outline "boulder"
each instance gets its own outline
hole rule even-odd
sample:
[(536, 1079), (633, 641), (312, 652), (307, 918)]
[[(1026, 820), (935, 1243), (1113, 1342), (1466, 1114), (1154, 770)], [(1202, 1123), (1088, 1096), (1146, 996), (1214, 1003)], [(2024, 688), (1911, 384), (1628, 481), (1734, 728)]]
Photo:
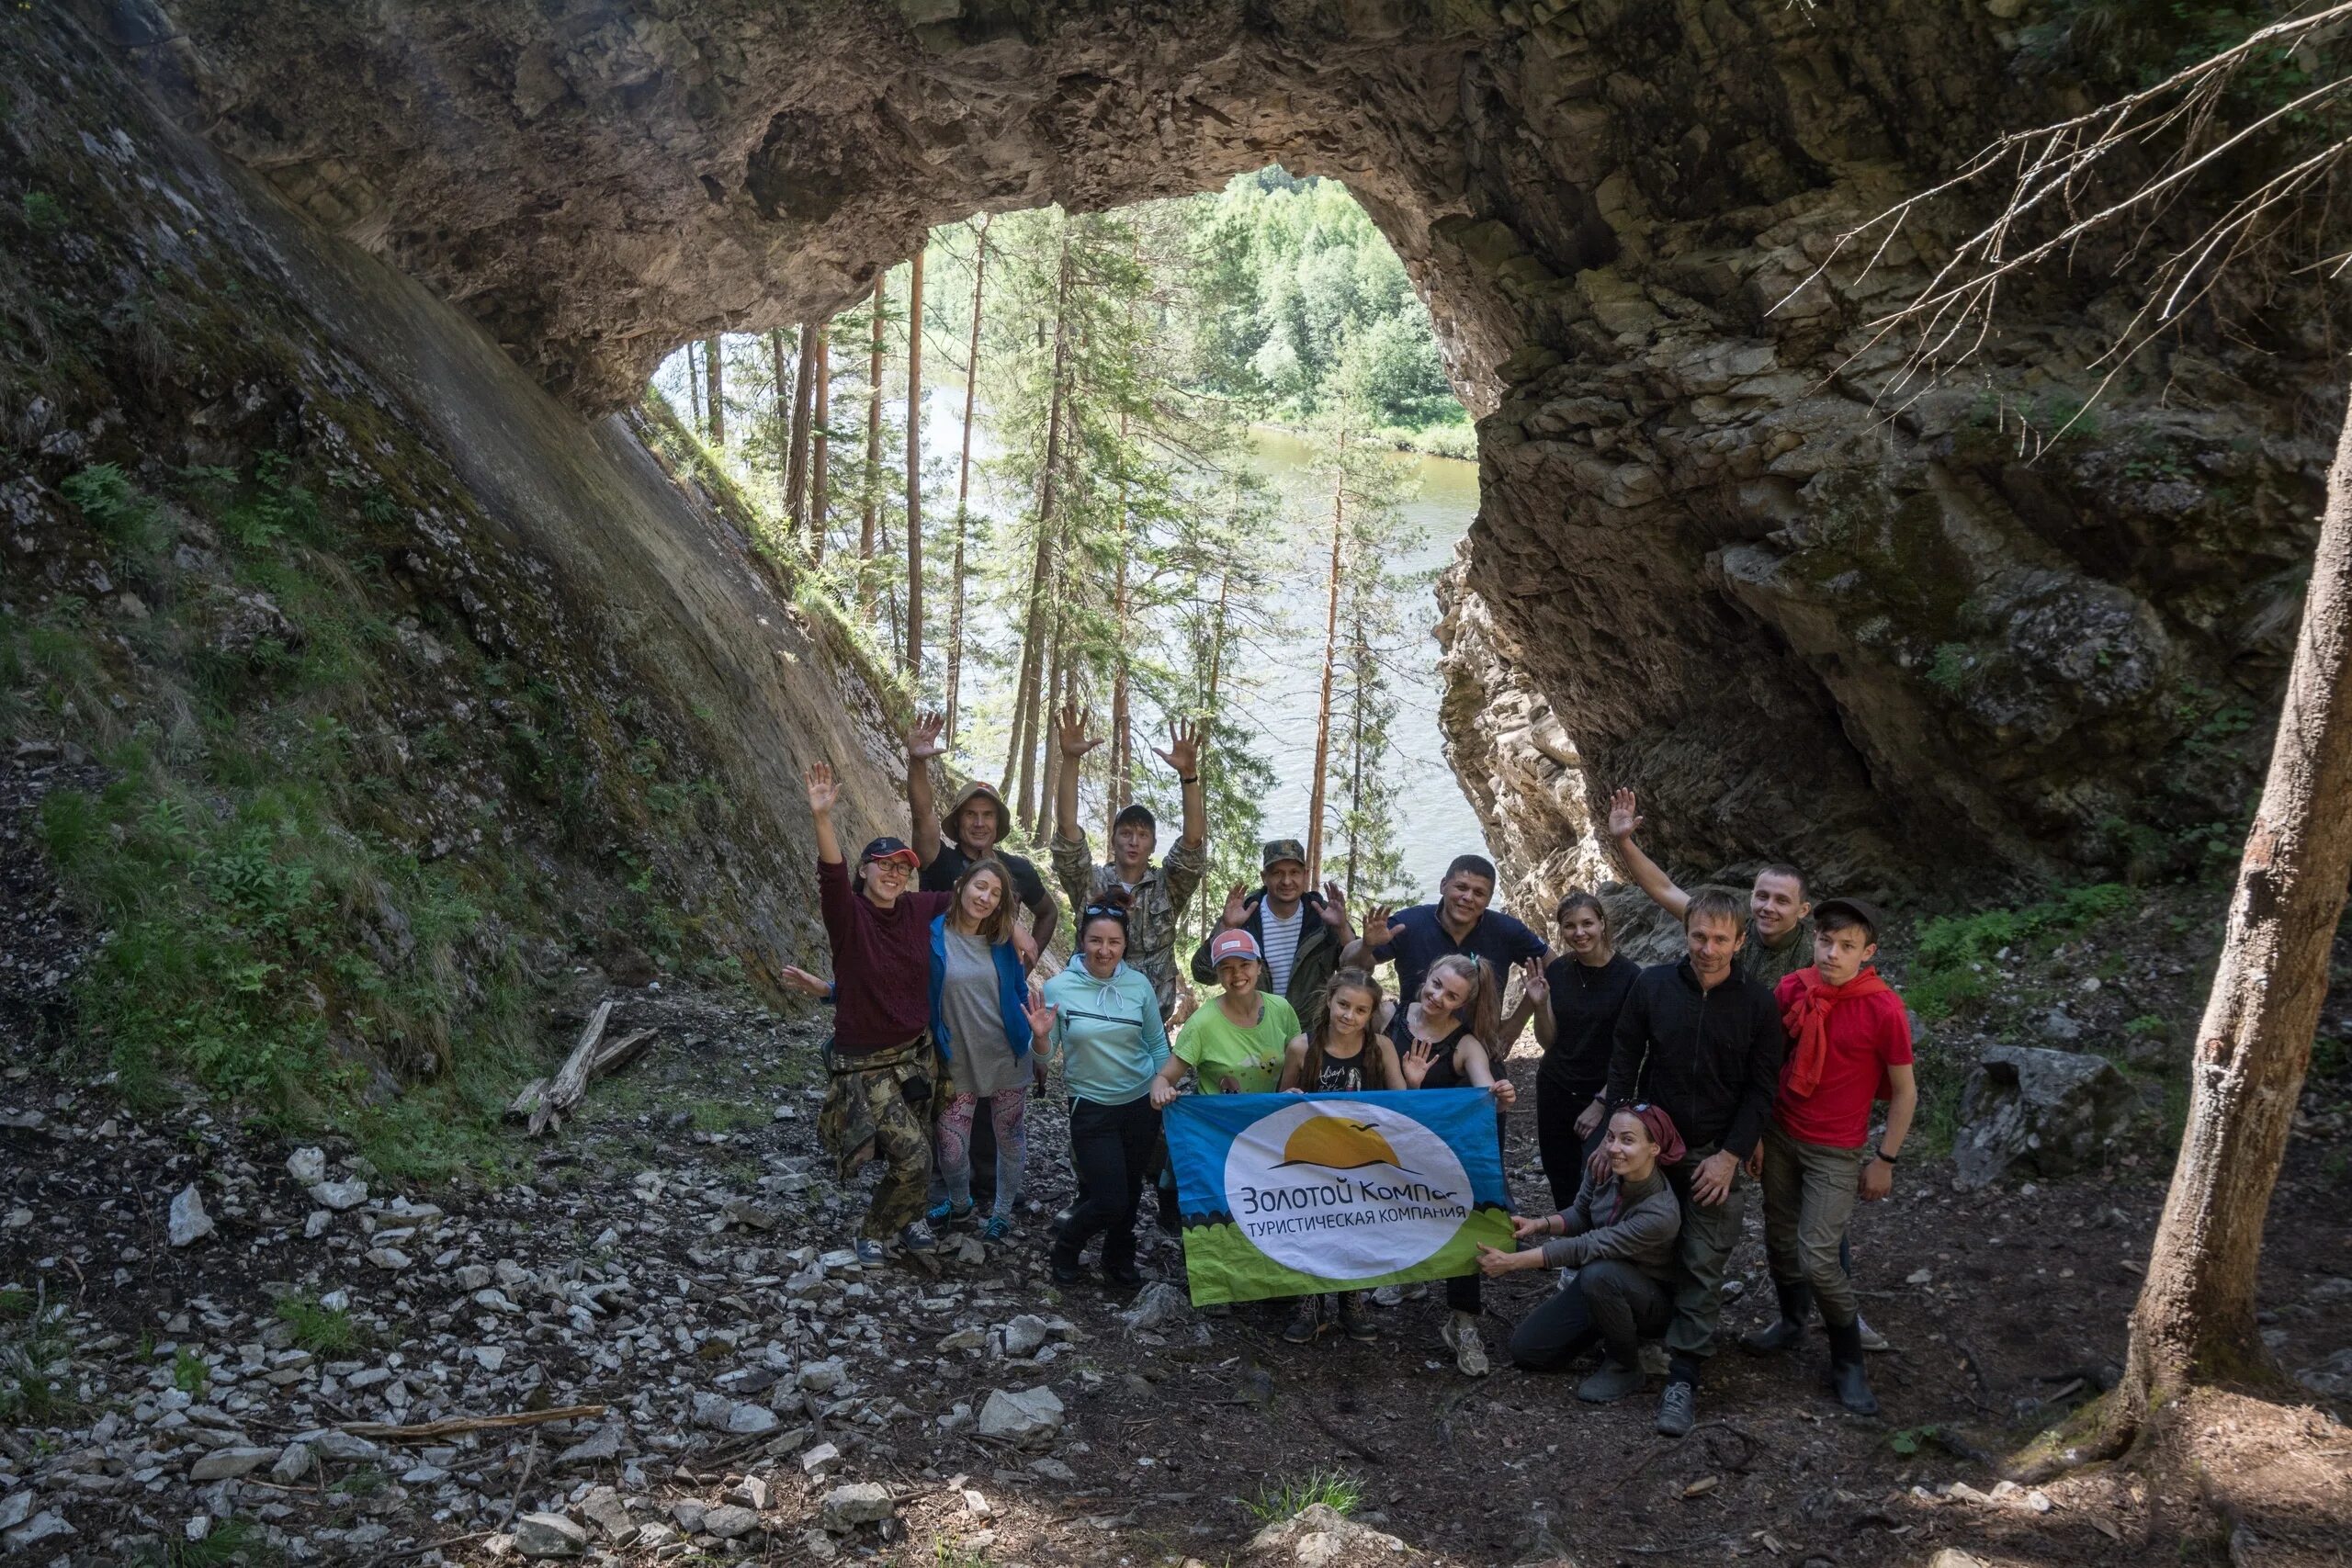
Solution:
[(732, 1540), (751, 1533), (759, 1528), (759, 1515), (752, 1509), (738, 1505), (722, 1505), (708, 1509), (704, 1515), (701, 1526), (702, 1532), (721, 1540)]
[(976, 1429), (979, 1436), (1007, 1439), (1018, 1447), (1042, 1447), (1049, 1443), (1064, 1426), (1064, 1406), (1049, 1387), (1041, 1386), (1019, 1392), (991, 1391), (982, 1407)]
[(1145, 1287), (1130, 1308), (1121, 1314), (1121, 1323), (1132, 1333), (1159, 1332), (1190, 1320), (1193, 1314), (1188, 1296), (1182, 1289), (1164, 1281), (1153, 1281)]
[(1288, 1517), (1267, 1524), (1244, 1548), (1244, 1558), (1297, 1564), (1297, 1568), (1354, 1568), (1358, 1565), (1401, 1559), (1408, 1550), (1400, 1540), (1351, 1519), (1324, 1504), (1317, 1503)]
[(2135, 1098), (2128, 1081), (2113, 1065), (2097, 1055), (2003, 1044), (1985, 1051), (1963, 1089), (1960, 1113), (1961, 1130), (1954, 1141), (1955, 1186), (1962, 1190), (1980, 1190), (2015, 1165), (2043, 1176), (2064, 1176), (2094, 1165), (2129, 1121)]
[(835, 1534), (848, 1534), (863, 1524), (881, 1522), (895, 1517), (895, 1505), (888, 1489), (878, 1483), (850, 1483), (831, 1487), (821, 1499), (820, 1520), (825, 1529)]
[(170, 1206), (167, 1224), (167, 1235), (170, 1245), (175, 1247), (185, 1247), (215, 1232), (215, 1224), (206, 1213), (199, 1189), (192, 1182), (175, 1196)]
[(1024, 1314), (1016, 1316), (1004, 1325), (1002, 1332), (1003, 1351), (1006, 1356), (1012, 1358), (1026, 1358), (1031, 1356), (1051, 1337), (1052, 1329), (1047, 1320), (1035, 1314)]
[(518, 1555), (532, 1559), (562, 1559), (583, 1555), (588, 1540), (586, 1529), (563, 1515), (546, 1513), (527, 1513), (517, 1516), (511, 1529), (514, 1546)]
[(2297, 1382), (2322, 1396), (2334, 1399), (2352, 1398), (2352, 1346), (2336, 1350), (2315, 1365), (2304, 1368), (2294, 1374)]

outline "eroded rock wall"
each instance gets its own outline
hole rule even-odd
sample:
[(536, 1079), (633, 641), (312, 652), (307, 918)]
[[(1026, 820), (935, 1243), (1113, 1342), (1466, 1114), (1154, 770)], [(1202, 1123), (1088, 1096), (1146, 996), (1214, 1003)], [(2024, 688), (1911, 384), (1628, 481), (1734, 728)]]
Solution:
[[(845, 303), (938, 220), (1057, 200), (1085, 209), (1199, 188), (1268, 161), (1346, 179), (1385, 227), (1433, 309), (1458, 385), (1480, 414), (1484, 503), (1464, 583), (1490, 614), (1508, 687), (1539, 694), (1574, 745), (1589, 803), (1619, 783), (1644, 792), (1653, 850), (1688, 876), (1762, 854), (1800, 860), (1828, 884), (1889, 888), (1954, 868), (2019, 870), (2175, 861), (2243, 801), (2293, 616), (2338, 398), (2317, 314), (2286, 300), (2233, 333), (2198, 320), (2126, 369), (2098, 412), (2036, 457), (2089, 387), (2131, 282), (2118, 255), (2086, 252), (2069, 276), (2021, 285), (1966, 389), (1887, 400), (1891, 350), (1867, 348), (1871, 321), (1924, 279), (1939, 247), (1982, 215), (1964, 205), (1930, 212), (1868, 278), (1848, 264), (1789, 299), (1849, 224), (1939, 176), (2000, 130), (2051, 118), (2097, 92), (2028, 47), (2032, 6), (1755, 0), (1365, 0), (1087, 6), (973, 0), (779, 6), (765, 0), (563, 0), (506, 8), (431, 0), (390, 14), (308, 0), (157, 0), (107, 7), (101, 24), (184, 115), (310, 216), (461, 301), (543, 382), (590, 410), (628, 399), (662, 351), (692, 336), (790, 322)], [(1489, 716), (1468, 687), (1452, 708), (1455, 750), (1498, 780), (1532, 770), (1516, 711)], [(1559, 791), (1480, 790), (1507, 853), (1560, 854)]]

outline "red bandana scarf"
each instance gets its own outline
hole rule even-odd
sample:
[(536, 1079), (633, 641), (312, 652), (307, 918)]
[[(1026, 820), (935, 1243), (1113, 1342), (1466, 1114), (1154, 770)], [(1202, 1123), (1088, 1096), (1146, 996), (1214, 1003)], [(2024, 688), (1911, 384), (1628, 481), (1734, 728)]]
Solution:
[(1782, 1012), (1783, 1026), (1794, 1043), (1783, 1086), (1787, 1092), (1799, 1097), (1809, 1096), (1818, 1085), (1828, 1050), (1828, 1024), (1831, 1012), (1839, 1002), (1865, 998), (1891, 990), (1872, 967), (1865, 967), (1853, 979), (1839, 987), (1825, 984), (1816, 965), (1793, 972), (1800, 989)]

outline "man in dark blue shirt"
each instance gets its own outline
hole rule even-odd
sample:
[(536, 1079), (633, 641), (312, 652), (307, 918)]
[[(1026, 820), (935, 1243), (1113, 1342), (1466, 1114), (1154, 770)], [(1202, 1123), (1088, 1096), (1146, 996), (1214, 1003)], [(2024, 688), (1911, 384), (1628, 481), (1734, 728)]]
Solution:
[[(1546, 941), (1513, 917), (1489, 908), (1497, 879), (1494, 864), (1483, 857), (1467, 853), (1455, 859), (1448, 868), (1437, 903), (1410, 907), (1389, 914), (1376, 908), (1369, 913), (1362, 936), (1346, 949), (1340, 959), (1341, 967), (1395, 962), (1399, 1003), (1413, 1000), (1435, 960), (1452, 953), (1464, 953), (1495, 964), (1498, 988), (1515, 965), (1548, 953)], [(1491, 1053), (1501, 1050), (1499, 1042), (1483, 1042)]]

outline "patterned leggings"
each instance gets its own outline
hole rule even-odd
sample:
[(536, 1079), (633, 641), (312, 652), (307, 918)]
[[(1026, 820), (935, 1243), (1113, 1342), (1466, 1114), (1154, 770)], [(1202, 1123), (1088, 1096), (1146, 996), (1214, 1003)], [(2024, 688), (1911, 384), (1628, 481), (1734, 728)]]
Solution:
[[(993, 1216), (1011, 1220), (1018, 1200), (1025, 1160), (1025, 1086), (1014, 1086), (988, 1096), (990, 1122), (995, 1135), (997, 1183)], [(952, 1202), (960, 1210), (971, 1204), (971, 1161), (969, 1145), (979, 1097), (960, 1092), (950, 1098), (938, 1123), (937, 1139), (940, 1173)]]

